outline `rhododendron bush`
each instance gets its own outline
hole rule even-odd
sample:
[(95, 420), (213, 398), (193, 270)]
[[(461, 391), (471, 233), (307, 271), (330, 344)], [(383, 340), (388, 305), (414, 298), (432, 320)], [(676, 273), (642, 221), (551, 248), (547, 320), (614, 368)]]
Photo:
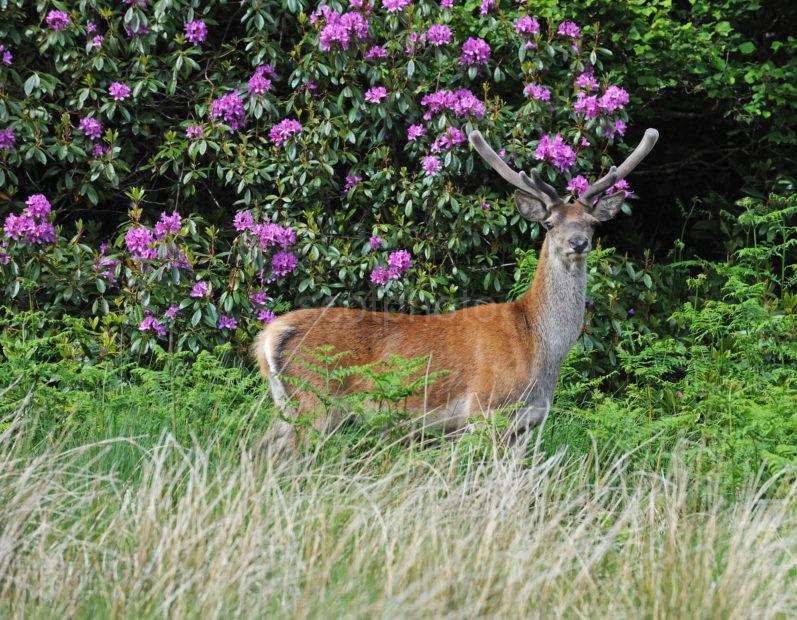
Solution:
[(0, 24), (0, 213), (3, 219), (0, 263), (3, 291), (13, 307), (95, 317), (110, 337), (130, 342), (135, 352), (158, 346), (196, 349), (229, 339), (245, 343), (255, 329), (292, 306), (329, 304), (439, 311), (458, 307), (467, 298), (503, 295), (511, 283), (515, 247), (527, 247), (540, 231), (516, 214), (510, 190), (470, 150), (466, 135), (478, 128), (512, 166), (527, 170), (535, 166), (562, 192), (579, 193), (625, 149), (620, 144), (628, 126), (628, 94), (612, 76), (610, 53), (601, 47), (600, 30), (527, 5), (449, 0), (356, 0), (309, 5), (299, 0), (235, 3), (138, 0), (63, 3), (8, 0)]

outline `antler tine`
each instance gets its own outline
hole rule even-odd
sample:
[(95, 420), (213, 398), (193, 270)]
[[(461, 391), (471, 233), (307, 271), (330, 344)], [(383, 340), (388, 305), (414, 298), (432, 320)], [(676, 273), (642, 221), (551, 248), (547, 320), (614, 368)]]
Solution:
[[(652, 128), (648, 128), (645, 133), (640, 143), (624, 162), (617, 168), (613, 167), (607, 175), (588, 188), (584, 193), (579, 200), (585, 204), (589, 205), (593, 199), (609, 187), (632, 172), (649, 153), (657, 142), (659, 135), (658, 131)], [(609, 181), (609, 177), (613, 175), (617, 175), (613, 180)]]
[(531, 179), (523, 172), (521, 171), (520, 175), (524, 182), (531, 185), (551, 198), (556, 203), (562, 201), (556, 189), (542, 179), (539, 173), (536, 169), (531, 169)]
[(588, 187), (578, 200), (587, 205), (591, 205), (591, 201), (617, 182), (620, 178), (617, 172), (617, 168), (613, 165), (606, 175)]
[(487, 143), (480, 132), (481, 131), (475, 130), (469, 134), (469, 141), (482, 158), (507, 181), (520, 190), (537, 197), (548, 205), (551, 205), (550, 196), (544, 190), (537, 186), (526, 177), (525, 173), (518, 173), (510, 168)]

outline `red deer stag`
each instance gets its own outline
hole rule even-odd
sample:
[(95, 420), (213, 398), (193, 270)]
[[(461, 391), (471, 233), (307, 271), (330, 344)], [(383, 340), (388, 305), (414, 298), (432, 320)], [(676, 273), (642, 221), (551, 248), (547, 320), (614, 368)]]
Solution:
[[(653, 148), (659, 132), (648, 128), (640, 144), (625, 161), (589, 187), (579, 199), (567, 204), (533, 169), (530, 176), (512, 170), (475, 130), (468, 139), (487, 163), (516, 188), (515, 203), (523, 218), (541, 224), (547, 231), (531, 287), (520, 300), (502, 304), (481, 305), (446, 314), (413, 315), (338, 308), (292, 310), (269, 324), (257, 337), (253, 348), (263, 375), (268, 378), (273, 398), (289, 420), (300, 414), (318, 412), (317, 429), (334, 430), (346, 416), (346, 411), (321, 411), (321, 400), (311, 391), (292, 387), (303, 382), (317, 390), (325, 389), (322, 379), (300, 362), (321, 346), (330, 345), (337, 351), (349, 353), (337, 363), (360, 366), (383, 360), (392, 353), (407, 358), (430, 356), (429, 371), (449, 371), (428, 385), (425, 393), (411, 399), (407, 407), (446, 433), (455, 434), (465, 429), (472, 415), (519, 402), (503, 441), (520, 453), (525, 452), (529, 430), (544, 421), (551, 406), (562, 362), (581, 333), (585, 308), (586, 260), (596, 225), (614, 218), (624, 200), (622, 191), (599, 197), (619, 180), (627, 176)], [(277, 419), (270, 434), (280, 450), (294, 446), (297, 438), (294, 423)], [(362, 378), (351, 377), (334, 386), (338, 395), (363, 390)], [(283, 382), (286, 375), (299, 381)]]

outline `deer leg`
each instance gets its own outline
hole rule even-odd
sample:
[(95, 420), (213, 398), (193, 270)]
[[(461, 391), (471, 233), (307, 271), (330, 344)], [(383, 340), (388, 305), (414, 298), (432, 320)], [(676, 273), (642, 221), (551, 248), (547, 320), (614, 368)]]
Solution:
[(544, 422), (550, 409), (550, 404), (548, 400), (537, 402), (531, 402), (523, 406), (515, 412), (510, 426), (507, 430), (504, 436), (505, 445), (514, 453), (519, 460), (525, 458), (528, 445), (531, 435), (530, 431)]

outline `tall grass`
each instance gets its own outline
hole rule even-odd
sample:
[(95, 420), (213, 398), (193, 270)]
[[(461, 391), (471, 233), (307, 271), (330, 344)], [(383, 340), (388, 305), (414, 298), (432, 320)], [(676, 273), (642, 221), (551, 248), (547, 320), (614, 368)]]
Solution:
[[(630, 459), (533, 455), (526, 467), (509, 460), (467, 458), (456, 445), (446, 444), (434, 452), (408, 450), (399, 458), (383, 459), (378, 452), (351, 459), (307, 458), (279, 463), (267, 454), (243, 447), (217, 463), (201, 445), (182, 445), (168, 434), (149, 446), (121, 439), (66, 449), (55, 447), (34, 454), (19, 446), (25, 425), (13, 424), (0, 438), (0, 614), (18, 617), (346, 617), (467, 617), (762, 618), (797, 614), (797, 491), (782, 480), (753, 485), (733, 498), (715, 491), (707, 479), (675, 463), (668, 472), (639, 472), (626, 466)], [(136, 477), (106, 464), (121, 442), (138, 460)]]

